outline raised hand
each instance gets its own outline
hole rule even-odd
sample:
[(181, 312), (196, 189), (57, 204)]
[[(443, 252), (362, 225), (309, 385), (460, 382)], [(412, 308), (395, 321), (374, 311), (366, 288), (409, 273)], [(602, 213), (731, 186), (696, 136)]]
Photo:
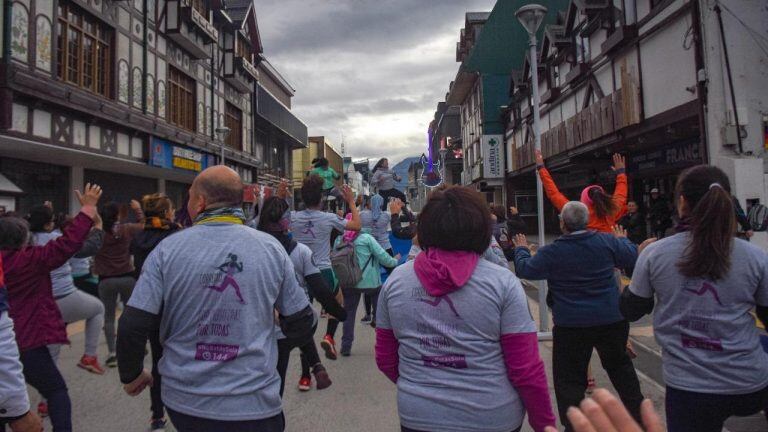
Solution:
[(618, 238), (626, 238), (627, 236), (627, 231), (622, 226), (618, 225), (614, 225), (612, 228), (612, 232), (615, 237)]
[(130, 201), (130, 206), (132, 210), (137, 211), (141, 210), (142, 207), (140, 202), (134, 199)]
[(389, 202), (388, 207), (390, 214), (395, 215), (400, 213), (401, 212), (404, 205), (402, 201), (397, 198)]
[(618, 153), (613, 154), (613, 164), (611, 168), (615, 171), (626, 169), (625, 157)]
[(523, 234), (517, 234), (512, 239), (515, 246), (516, 247), (523, 247), (527, 248), (529, 247), (526, 236)]
[(89, 183), (85, 186), (83, 194), (79, 190), (75, 190), (76, 195), (78, 199), (82, 206), (96, 206), (102, 194), (102, 190), (100, 186), (95, 184), (92, 185)]
[(355, 205), (354, 194), (352, 190), (349, 186), (349, 185), (344, 184), (346, 185), (342, 185), (341, 189), (342, 195), (350, 207), (352, 207)]
[(541, 151), (539, 150), (535, 150), (535, 155), (536, 165), (539, 166), (544, 166), (544, 159)]

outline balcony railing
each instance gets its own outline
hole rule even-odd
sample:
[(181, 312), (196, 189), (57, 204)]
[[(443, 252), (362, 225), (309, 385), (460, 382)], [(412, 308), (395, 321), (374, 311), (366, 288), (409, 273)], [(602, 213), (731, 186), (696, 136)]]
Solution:
[(210, 21), (193, 7), (190, 0), (169, 0), (167, 4), (167, 14), (166, 23), (168, 36), (188, 52), (195, 59), (201, 59), (210, 58), (211, 53), (207, 45), (218, 41), (218, 32)]

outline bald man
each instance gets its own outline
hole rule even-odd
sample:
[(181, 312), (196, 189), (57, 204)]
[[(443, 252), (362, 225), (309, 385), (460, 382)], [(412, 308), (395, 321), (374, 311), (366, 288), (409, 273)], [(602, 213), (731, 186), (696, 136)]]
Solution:
[(195, 225), (164, 239), (148, 257), (127, 307), (119, 322), (117, 354), (120, 376), (127, 394), (134, 396), (153, 383), (151, 376), (143, 367), (144, 348), (149, 334), (159, 330), (164, 352), (159, 364), (162, 397), (174, 426), (180, 431), (284, 431), (284, 424), (280, 395), (280, 379), (276, 371), (277, 345), (273, 310), (279, 310), (282, 329), (286, 336), (302, 338), (311, 335), (314, 317), (306, 296), (296, 279), (291, 261), (283, 246), (272, 236), (243, 226), (244, 215), (241, 209), (243, 184), (236, 172), (224, 166), (216, 166), (201, 172), (191, 186), (188, 210)]

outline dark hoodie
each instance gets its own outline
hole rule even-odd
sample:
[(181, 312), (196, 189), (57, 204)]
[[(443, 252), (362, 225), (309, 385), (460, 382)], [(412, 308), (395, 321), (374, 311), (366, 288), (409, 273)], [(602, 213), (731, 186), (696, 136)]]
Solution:
[(143, 230), (137, 233), (133, 238), (130, 245), (130, 252), (134, 258), (134, 278), (138, 280), (144, 263), (149, 255), (160, 242), (169, 236), (182, 229), (175, 223), (164, 220), (158, 220), (160, 223), (153, 223), (157, 218), (148, 218)]

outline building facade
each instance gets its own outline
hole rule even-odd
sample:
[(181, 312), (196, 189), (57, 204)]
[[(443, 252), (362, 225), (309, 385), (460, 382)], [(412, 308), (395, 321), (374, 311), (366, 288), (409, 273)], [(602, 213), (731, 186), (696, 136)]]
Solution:
[[(258, 182), (258, 167), (272, 164), (258, 149), (266, 146), (256, 133), (264, 127), (256, 124), (262, 112), (257, 97), (267, 78), (254, 7), (251, 1), (185, 0), (147, 0), (121, 1), (99, 0), (22, 0), (7, 2), (3, 11), (2, 68), (0, 79), (0, 173), (23, 191), (14, 204), (21, 212), (48, 199), (62, 212), (78, 207), (72, 190), (89, 181), (104, 185), (106, 200), (125, 202), (150, 192), (166, 192), (179, 206), (195, 173), (219, 162), (223, 152), (225, 163), (237, 171), (246, 183)], [(301, 132), (291, 135), (293, 146), (303, 146)], [(226, 126), (228, 134), (216, 133)]]
[[(744, 205), (765, 201), (763, 128), (766, 102), (765, 86), (753, 85), (768, 69), (741, 47), (736, 49), (741, 76), (737, 111), (749, 119), (740, 124), (748, 129), (742, 151), (737, 150), (730, 99), (723, 97), (724, 66), (719, 32), (712, 8), (716, 1), (669, 1), (638, 0), (634, 1), (572, 2), (558, 14), (557, 21), (543, 27), (539, 53), (539, 93), (541, 100), (542, 151), (559, 187), (568, 196), (576, 198), (584, 186), (597, 182), (611, 189), (615, 178), (610, 169), (611, 154), (618, 152), (626, 155), (630, 180), (630, 199), (649, 205), (650, 189), (657, 188), (671, 201), (677, 176), (684, 168), (703, 163), (713, 163), (725, 169), (733, 180), (735, 194)], [(519, 73), (513, 74), (512, 97), (507, 110), (506, 146), (508, 202), (517, 206), (533, 227), (535, 223), (535, 174), (530, 63), (526, 57)], [(765, 27), (765, 21), (754, 20), (753, 14), (765, 16), (768, 11), (756, 7), (754, 2), (735, 1), (732, 7), (740, 12), (736, 17), (749, 17), (753, 25)], [(731, 27), (725, 29), (735, 45), (748, 45), (745, 37), (739, 37), (737, 19), (731, 16)], [(547, 205), (546, 217), (549, 230), (557, 230), (556, 210)]]

